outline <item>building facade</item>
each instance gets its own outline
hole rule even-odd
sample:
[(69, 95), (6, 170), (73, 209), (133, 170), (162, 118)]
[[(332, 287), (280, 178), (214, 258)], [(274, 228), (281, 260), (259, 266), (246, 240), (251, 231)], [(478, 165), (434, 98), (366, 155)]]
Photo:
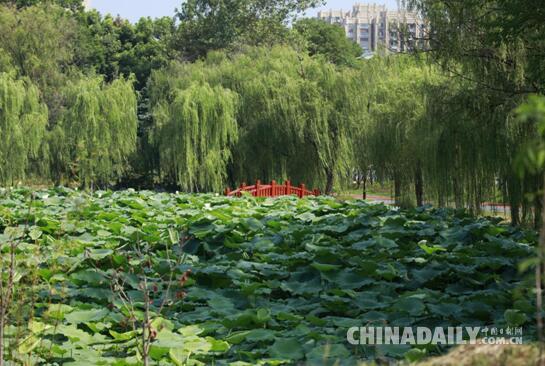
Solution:
[(335, 24), (344, 28), (347, 36), (362, 47), (364, 54), (368, 54), (373, 53), (381, 49), (389, 50), (391, 52), (402, 52), (410, 50), (417, 46), (422, 46), (426, 31), (426, 26), (418, 14), (402, 10), (400, 11), (391, 11), (387, 9), (385, 5), (369, 4), (355, 4), (351, 11), (345, 12), (342, 10), (331, 10), (318, 12), (318, 18), (331, 24)]

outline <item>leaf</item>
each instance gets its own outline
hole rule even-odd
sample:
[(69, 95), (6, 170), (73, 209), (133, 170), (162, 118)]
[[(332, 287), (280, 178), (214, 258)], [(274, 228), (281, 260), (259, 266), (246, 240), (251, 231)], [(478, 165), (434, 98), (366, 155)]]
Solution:
[(405, 312), (409, 314), (414, 316), (418, 316), (422, 314), (425, 310), (425, 306), (423, 302), (419, 299), (414, 297), (408, 297), (406, 298), (402, 298), (394, 302), (392, 309), (399, 311)]
[(56, 331), (61, 334), (70, 339), (71, 343), (80, 343), (86, 345), (93, 343), (96, 340), (90, 334), (84, 331), (79, 329), (72, 325), (69, 326), (65, 325), (59, 325), (56, 327)]
[(109, 330), (110, 335), (117, 341), (127, 341), (132, 339), (138, 336), (138, 333), (134, 331), (131, 331), (123, 333), (119, 333), (113, 330)]
[(322, 272), (324, 272), (336, 270), (340, 269), (342, 267), (339, 265), (326, 264), (314, 262), (310, 265), (314, 268)]
[(418, 243), (419, 247), (423, 250), (428, 254), (431, 255), (439, 251), (446, 251), (446, 249), (442, 247), (437, 245), (431, 246), (431, 247), (427, 245), (427, 241), (425, 240), (423, 240)]
[(513, 309), (509, 309), (505, 311), (504, 316), (505, 320), (509, 326), (514, 327), (518, 327), (526, 323), (528, 320), (527, 316), (519, 310)]
[(35, 335), (31, 335), (23, 340), (19, 345), (17, 349), (19, 353), (23, 355), (30, 354), (40, 343), (40, 338), (36, 337)]
[(186, 337), (196, 336), (203, 333), (204, 329), (197, 325), (189, 325), (178, 329), (178, 333), (182, 334), (185, 338)]
[(271, 341), (275, 339), (275, 332), (271, 330), (267, 329), (253, 329), (255, 330), (251, 330), (245, 337), (245, 340), (249, 342), (258, 342)]
[(95, 309), (74, 311), (66, 315), (65, 318), (68, 323), (74, 324), (78, 324), (88, 322), (95, 322), (100, 321), (106, 317), (109, 313), (109, 311), (106, 307), (101, 309)]
[(44, 315), (48, 318), (60, 320), (63, 320), (66, 314), (74, 310), (71, 306), (63, 304), (51, 304), (48, 308)]
[(85, 283), (94, 286), (108, 285), (109, 281), (105, 275), (99, 271), (95, 270), (87, 269), (89, 270), (78, 271), (80, 272), (75, 273), (70, 276), (72, 280), (75, 280), (75, 282), (80, 284)]
[(287, 338), (283, 339), (277, 339), (274, 343), (269, 349), (271, 356), (280, 359), (284, 359), (292, 361), (296, 361), (302, 359), (304, 356), (303, 350), (298, 340), (293, 338)]
[(398, 247), (398, 246), (395, 241), (392, 240), (387, 238), (381, 237), (379, 237), (375, 239), (378, 248), (387, 249), (393, 249)]
[(234, 332), (232, 333), (225, 339), (228, 343), (233, 344), (238, 344), (242, 343), (251, 332), (252, 331), (237, 331), (239, 332)]
[(175, 365), (180, 366), (185, 366), (187, 361), (188, 361), (189, 355), (183, 348), (178, 348), (176, 349), (172, 348), (174, 349), (170, 349), (168, 353), (170, 358), (174, 363)]
[(271, 313), (270, 309), (261, 308), (257, 310), (256, 317), (256, 318), (258, 322), (262, 323), (266, 323), (267, 321), (271, 319)]
[(4, 230), (4, 235), (6, 235), (9, 240), (13, 240), (22, 238), (24, 235), (24, 229), (21, 227), (6, 227)]
[(315, 361), (322, 361), (326, 359), (341, 360), (345, 360), (350, 356), (350, 352), (348, 350), (344, 345), (340, 344), (328, 344), (316, 347), (306, 354), (307, 359)]
[(204, 338), (208, 341), (211, 346), (210, 351), (213, 352), (221, 353), (226, 352), (230, 349), (230, 346), (228, 342), (220, 340), (215, 339), (211, 337)]
[(113, 255), (113, 250), (109, 249), (96, 249), (94, 248), (89, 250), (88, 255), (91, 259), (97, 260), (101, 260), (112, 255)]
[(29, 237), (34, 241), (38, 239), (42, 236), (42, 232), (40, 228), (36, 227), (33, 227), (29, 232)]
[(101, 229), (97, 231), (97, 236), (102, 237), (109, 237), (113, 234), (112, 233), (106, 230)]
[(165, 328), (158, 332), (154, 345), (158, 347), (165, 348), (171, 348), (182, 347), (184, 343), (184, 337)]
[(50, 329), (54, 326), (47, 324), (34, 320), (33, 320), (29, 322), (28, 328), (33, 334), (37, 335), (45, 331), (46, 330)]
[(235, 311), (234, 305), (231, 300), (221, 296), (216, 296), (209, 300), (208, 301), (208, 305), (216, 312), (220, 314), (226, 315), (231, 314)]
[(331, 273), (327, 272), (322, 274), (323, 277), (332, 282), (339, 288), (344, 289), (349, 289), (354, 290), (362, 287), (369, 284), (373, 283), (375, 280), (361, 274), (358, 271), (350, 269), (345, 269)]

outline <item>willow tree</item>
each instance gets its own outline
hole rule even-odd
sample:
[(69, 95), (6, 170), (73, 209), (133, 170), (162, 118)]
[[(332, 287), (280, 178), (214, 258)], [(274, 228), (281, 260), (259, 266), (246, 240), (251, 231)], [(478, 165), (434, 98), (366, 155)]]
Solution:
[(172, 91), (172, 101), (164, 100), (154, 107), (154, 117), (156, 124), (152, 136), (160, 155), (160, 170), (162, 175), (172, 177), (181, 188), (188, 191), (215, 190), (221, 190), (225, 180), (226, 172), (226, 166), (231, 157), (231, 145), (237, 141), (237, 125), (235, 117), (237, 105), (237, 94), (220, 86), (211, 87), (208, 83), (200, 83), (194, 82), (184, 89), (176, 89)]
[(304, 97), (309, 118), (306, 118), (303, 128), (305, 132), (305, 140), (313, 147), (318, 158), (319, 165), (323, 170), (325, 178), (325, 192), (329, 194), (333, 192), (335, 177), (341, 177), (348, 172), (353, 165), (354, 157), (354, 143), (360, 143), (354, 139), (356, 130), (365, 123), (365, 112), (367, 105), (366, 92), (364, 88), (364, 75), (358, 70), (346, 68), (338, 68), (322, 59), (309, 59), (302, 76), (307, 81)]
[(310, 57), (285, 47), (276, 47), (271, 49), (256, 48), (250, 49), (230, 61), (232, 73), (226, 82), (241, 95), (241, 108), (237, 118), (242, 130), (241, 139), (235, 150), (235, 172), (239, 178), (252, 179), (275, 179), (288, 178), (292, 180), (322, 187), (326, 193), (332, 193), (335, 177), (344, 175), (351, 163), (353, 156), (353, 130), (357, 124), (363, 123), (364, 96), (365, 91), (359, 70), (335, 66), (322, 57)]
[[(417, 206), (423, 203), (425, 194), (428, 201), (440, 206), (453, 206), (479, 212), (483, 201), (503, 195), (512, 206), (514, 221), (520, 216), (524, 220), (529, 219), (535, 202), (524, 201), (524, 193), (537, 187), (535, 179), (527, 177), (522, 181), (514, 174), (513, 159), (518, 148), (536, 133), (530, 129), (510, 126), (512, 104), (506, 103), (497, 95), (481, 94), (471, 81), (453, 78), (434, 65), (429, 65), (429, 58), (416, 59), (398, 55), (382, 58), (378, 57), (366, 62), (367, 71), (380, 75), (369, 87), (369, 101), (365, 128), (359, 132), (363, 147), (358, 148), (358, 163), (360, 168), (371, 167), (372, 171), (379, 179), (393, 182), (396, 203), (410, 203), (408, 193), (415, 193)], [(519, 216), (519, 206), (522, 210)]]
[(301, 77), (301, 64), (297, 54), (282, 48), (268, 49), (250, 49), (231, 60), (222, 59), (219, 71), (224, 77), (222, 82), (225, 86), (234, 89), (240, 96), (240, 107), (236, 117), (240, 128), (240, 140), (233, 149), (234, 157), (230, 170), (234, 183), (253, 181), (260, 179), (268, 181), (273, 179), (280, 180), (290, 179), (295, 182), (305, 182), (309, 184), (319, 184), (323, 175), (319, 168), (315, 148), (305, 141), (305, 127), (308, 117), (305, 99), (305, 88), (317, 89)]
[[(371, 167), (373, 173), (381, 181), (392, 181), (394, 186), (394, 196), (397, 204), (408, 203), (410, 199), (406, 193), (414, 191), (417, 205), (422, 205), (424, 197), (424, 173), (423, 169), (424, 161), (431, 158), (424, 153), (425, 147), (432, 143), (429, 138), (428, 131), (424, 126), (426, 115), (425, 111), (426, 97), (424, 91), (427, 80), (432, 77), (434, 70), (426, 65), (403, 56), (392, 56), (383, 58), (378, 57), (366, 62), (367, 69), (379, 75), (369, 87), (367, 108), (362, 111), (367, 117), (367, 122), (364, 129), (359, 131), (361, 140), (365, 148), (358, 149), (360, 170), (365, 171)], [(409, 185), (414, 184), (414, 189)]]
[[(260, 180), (285, 179), (323, 187), (327, 192), (331, 192), (335, 177), (343, 174), (351, 164), (353, 147), (352, 128), (363, 120), (361, 110), (364, 106), (362, 76), (359, 70), (337, 67), (321, 57), (311, 57), (286, 47), (248, 48), (237, 54), (228, 56), (222, 52), (211, 52), (205, 60), (192, 63), (174, 63), (164, 70), (154, 73), (150, 87), (151, 103), (154, 109), (159, 130), (172, 114), (164, 111), (173, 106), (182, 91), (187, 91), (198, 101), (195, 85), (208, 85), (217, 96), (207, 95), (209, 88), (201, 91), (208, 97), (221, 101), (228, 90), (238, 97), (238, 106), (227, 126), (238, 128), (238, 140), (231, 146), (232, 158), (227, 164), (220, 163), (213, 169), (224, 168), (222, 174), (227, 173), (231, 184)], [(184, 160), (184, 165), (178, 164), (174, 170), (184, 168), (188, 178), (195, 176), (191, 171), (193, 165)], [(185, 135), (183, 124), (171, 124), (178, 129), (169, 132)], [(162, 159), (161, 166), (172, 165), (172, 160)], [(200, 182), (199, 188), (211, 187)], [(195, 189), (183, 182), (186, 189)], [(159, 139), (156, 145), (162, 150)], [(177, 176), (178, 185), (183, 180)]]
[(464, 81), (444, 79), (443, 83), (430, 87), (426, 103), (427, 118), (425, 128), (429, 136), (433, 137), (434, 143), (428, 150), (426, 164), (429, 178), (428, 183), (436, 201), (443, 206), (452, 203), (459, 208), (468, 208), (475, 212), (479, 212), (482, 204), (485, 200), (500, 196), (502, 187), (496, 183), (503, 181), (505, 176), (515, 176), (511, 164), (511, 150), (514, 146), (508, 141), (507, 118), (509, 112), (500, 106), (490, 107), (488, 98), (479, 94), (470, 84)]
[(38, 159), (47, 123), (47, 107), (40, 102), (38, 89), (28, 80), (16, 80), (11, 75), (0, 72), (0, 185), (11, 185), (26, 176), (31, 162)]
[[(127, 169), (129, 155), (135, 151), (137, 127), (136, 97), (131, 80), (119, 79), (105, 85), (101, 78), (84, 78), (71, 83), (62, 91), (65, 99), (65, 110), (59, 122), (51, 132), (50, 139), (50, 147), (52, 158), (52, 170), (56, 172), (61, 171), (65, 178), (76, 179), (85, 187), (91, 187), (95, 184), (104, 185), (110, 184), (120, 178)], [(58, 180), (62, 180), (62, 176), (57, 176)]]
[(537, 199), (527, 199), (537, 191), (542, 190), (542, 184), (539, 177), (525, 176), (523, 180), (515, 174), (513, 169), (514, 157), (527, 141), (535, 137), (535, 132), (528, 128), (513, 127), (513, 110), (531, 93), (544, 93), (545, 70), (543, 62), (545, 28), (543, 24), (543, 7), (530, 0), (493, 0), (485, 2), (455, 2), (443, 0), (410, 0), (403, 2), (420, 11), (432, 30), (426, 37), (430, 47), (427, 54), (432, 62), (439, 64), (452, 85), (445, 89), (450, 95), (436, 89), (436, 94), (431, 94), (443, 107), (440, 114), (451, 120), (450, 127), (445, 130), (445, 137), (451, 140), (466, 141), (459, 144), (458, 156), (467, 155), (457, 161), (457, 169), (465, 177), (452, 188), (458, 206), (469, 200), (475, 201), (471, 206), (477, 206), (484, 195), (482, 191), (502, 189), (505, 201), (510, 203), (513, 223), (538, 221), (542, 203)]

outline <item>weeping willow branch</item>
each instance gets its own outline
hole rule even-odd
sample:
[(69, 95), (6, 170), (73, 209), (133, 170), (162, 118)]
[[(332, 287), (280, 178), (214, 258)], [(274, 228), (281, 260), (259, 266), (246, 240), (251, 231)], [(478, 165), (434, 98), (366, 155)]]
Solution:
[(30, 164), (34, 159), (38, 159), (46, 128), (48, 115), (46, 106), (40, 102), (38, 89), (31, 82), (24, 80), (16, 80), (11, 76), (5, 73), (0, 73), (0, 185), (14, 185), (17, 181), (26, 177), (29, 172)]
[(49, 138), (52, 161), (52, 171), (56, 172), (77, 180), (87, 189), (95, 184), (106, 185), (120, 178), (127, 170), (129, 156), (136, 150), (137, 115), (136, 110), (137, 106), (136, 97), (131, 80), (118, 79), (107, 85), (99, 78), (89, 78), (70, 83), (63, 91), (66, 101), (65, 111), (56, 128), (50, 132)]

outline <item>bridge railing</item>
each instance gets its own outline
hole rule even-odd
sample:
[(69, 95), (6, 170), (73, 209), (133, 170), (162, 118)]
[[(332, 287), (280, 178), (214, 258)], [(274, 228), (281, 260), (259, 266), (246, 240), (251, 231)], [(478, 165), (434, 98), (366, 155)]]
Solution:
[(318, 189), (308, 190), (304, 184), (300, 184), (300, 186), (293, 186), (289, 180), (284, 182), (282, 185), (273, 180), (268, 184), (263, 184), (258, 179), (254, 185), (247, 185), (244, 183), (239, 186), (240, 187), (232, 191), (229, 187), (224, 192), (226, 196), (231, 196), (240, 197), (243, 192), (247, 192), (256, 197), (275, 197), (287, 195), (295, 195), (301, 198), (312, 195), (316, 196), (320, 195), (320, 191)]

